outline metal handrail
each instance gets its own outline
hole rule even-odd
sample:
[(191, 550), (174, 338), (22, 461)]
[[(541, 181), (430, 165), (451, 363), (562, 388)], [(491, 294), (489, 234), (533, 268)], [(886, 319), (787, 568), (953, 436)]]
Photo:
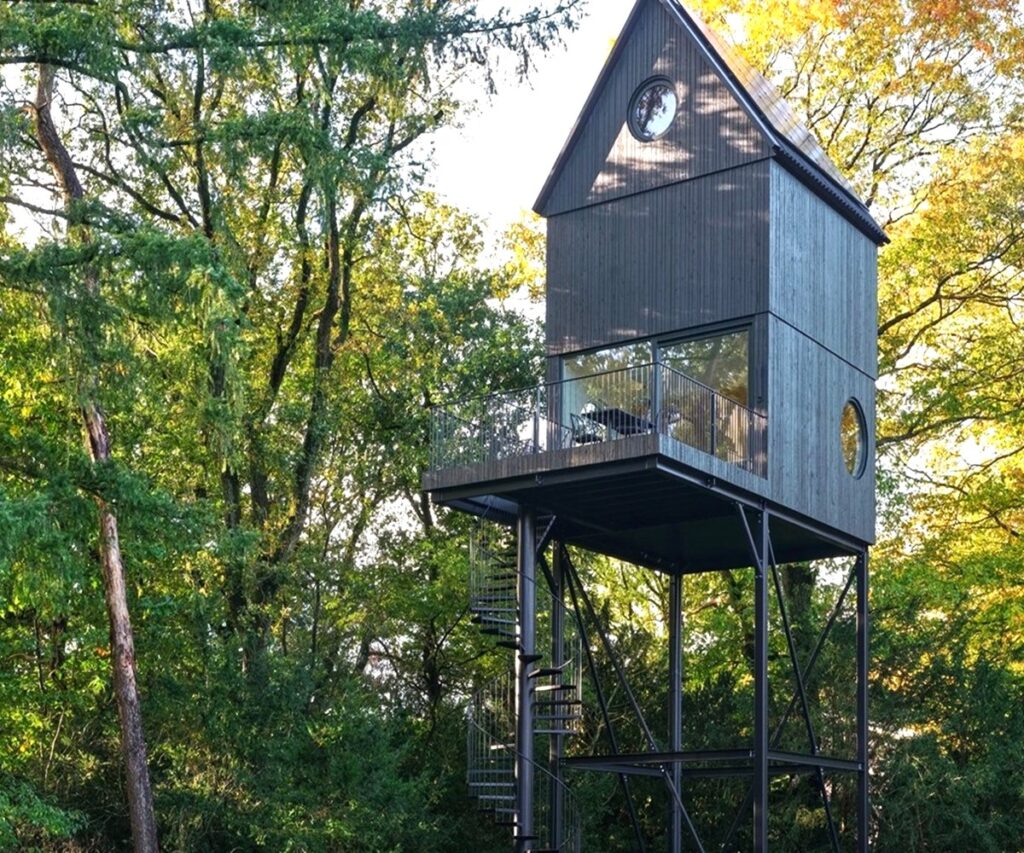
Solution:
[(766, 417), (739, 401), (717, 390), (695, 378), (659, 361), (652, 361), (572, 378), (521, 386), (503, 391), (497, 391), (483, 395), (471, 396), (432, 405), (431, 411), (452, 408), (520, 394), (532, 393), (541, 388), (548, 388), (583, 379), (619, 374), (640, 369), (657, 367), (671, 372), (691, 383), (746, 410), (751, 414), (758, 417)]
[[(523, 758), (514, 745), (514, 736), (503, 739), (484, 725), (476, 717), (472, 705), (467, 710), (467, 744), (472, 756), (474, 750), (488, 756), (479, 767), (467, 767), (467, 773), (470, 784), (483, 782), (493, 786), (507, 785), (514, 777), (514, 764), (516, 757)], [(562, 792), (564, 811), (561, 826), (556, 829), (560, 837), (547, 837), (552, 827), (546, 821), (550, 798), (542, 795), (535, 798), (537, 809), (535, 816), (537, 839), (545, 841), (554, 849), (568, 853), (577, 853), (581, 849), (582, 833), (581, 814), (571, 787), (550, 772), (547, 767), (535, 760), (528, 759), (534, 771), (535, 784), (540, 790), (547, 786), (556, 787)], [(495, 803), (500, 795), (491, 794), (488, 802)], [(492, 787), (487, 790), (498, 791), (498, 787)], [(515, 801), (507, 800), (510, 805)]]
[(751, 408), (746, 404), (739, 401), (711, 387), (697, 379), (674, 368), (662, 362), (652, 362), (650, 366), (656, 366), (662, 370), (666, 370), (686, 381), (708, 392), (716, 397), (727, 401), (732, 404), (739, 407), (746, 413), (755, 418), (759, 418), (763, 420), (767, 420), (767, 416)]

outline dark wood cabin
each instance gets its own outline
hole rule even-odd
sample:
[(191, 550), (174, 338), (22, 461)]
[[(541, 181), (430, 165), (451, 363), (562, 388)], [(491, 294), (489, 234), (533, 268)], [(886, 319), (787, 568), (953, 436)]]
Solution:
[(874, 431), (877, 364), (877, 248), (887, 239), (853, 189), (771, 85), (676, 0), (638, 1), (534, 207), (548, 224), (546, 343), (548, 376), (537, 388), (442, 407), (435, 413), (433, 459), (423, 484), (437, 502), (486, 516), (513, 518), (520, 503), (559, 517), (559, 538), (659, 569), (687, 572), (747, 564), (746, 544), (735, 539), (735, 500), (772, 510), (775, 556), (781, 561), (851, 553), (875, 540)]

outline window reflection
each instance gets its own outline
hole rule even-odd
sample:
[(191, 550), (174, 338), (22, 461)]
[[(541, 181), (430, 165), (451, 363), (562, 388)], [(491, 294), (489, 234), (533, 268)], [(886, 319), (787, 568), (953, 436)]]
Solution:
[(846, 403), (842, 413), (840, 427), (840, 439), (844, 462), (849, 473), (858, 479), (864, 472), (867, 453), (865, 420), (858, 402), (852, 399)]
[(562, 385), (562, 422), (571, 427), (575, 441), (600, 440), (646, 431), (651, 417), (651, 346), (648, 341), (565, 357), (563, 364), (564, 379), (573, 380)]
[(593, 352), (567, 356), (564, 360), (564, 379), (574, 379), (650, 363), (651, 359), (651, 345), (645, 342), (615, 347)]
[[(667, 368), (662, 397), (662, 405), (669, 435), (686, 444), (704, 449), (720, 458), (732, 461), (747, 459), (750, 436), (749, 417), (746, 407), (749, 396), (749, 336), (746, 330), (667, 344), (659, 349), (659, 359)], [(682, 375), (698, 381), (699, 387), (682, 380)]]
[(700, 338), (666, 345), (660, 348), (660, 361), (678, 372), (688, 375), (721, 394), (744, 405), (748, 405), (749, 391), (749, 336), (747, 330)]
[(657, 80), (644, 85), (635, 95), (630, 105), (629, 126), (634, 135), (642, 141), (652, 141), (666, 133), (675, 117), (678, 106), (677, 97), (670, 82), (666, 80)]
[(657, 431), (725, 460), (741, 463), (748, 461), (753, 424), (747, 405), (749, 396), (749, 331), (735, 330), (727, 333), (674, 342), (657, 347), (657, 360), (662, 367), (652, 367), (652, 343), (644, 342), (564, 357), (563, 379), (550, 403), (560, 423), (571, 435), (574, 445)]

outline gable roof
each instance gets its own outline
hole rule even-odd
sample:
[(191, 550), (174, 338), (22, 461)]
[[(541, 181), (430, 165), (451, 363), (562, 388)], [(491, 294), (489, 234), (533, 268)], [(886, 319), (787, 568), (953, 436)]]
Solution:
[(633, 9), (593, 89), (534, 206), (534, 211), (542, 212), (578, 139), (612, 72), (646, 3), (659, 2), (688, 34), (722, 81), (769, 141), (775, 158), (798, 178), (826, 200), (864, 233), (879, 244), (888, 243), (888, 238), (858, 196), (850, 183), (830, 159), (811, 132), (800, 121), (775, 87), (679, 0), (638, 0)]

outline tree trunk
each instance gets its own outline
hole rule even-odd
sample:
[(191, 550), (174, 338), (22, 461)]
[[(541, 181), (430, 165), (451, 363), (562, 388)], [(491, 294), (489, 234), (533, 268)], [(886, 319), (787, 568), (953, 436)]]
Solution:
[[(117, 517), (104, 500), (98, 497), (96, 501), (99, 518), (99, 542), (107, 610), (110, 625), (113, 684), (120, 724), (122, 753), (125, 764), (129, 811), (134, 853), (158, 853), (156, 825), (136, 676), (133, 634), (128, 607), (124, 569), (119, 539)], [(73, 162), (54, 126), (50, 107), (55, 80), (53, 67), (39, 65), (35, 108), (35, 128), (38, 141), (63, 191), (65, 204), (68, 208), (84, 195)], [(98, 466), (108, 464), (111, 458), (109, 432), (96, 395), (98, 380), (95, 367), (87, 363), (79, 379), (80, 406), (91, 461)], [(86, 287), (92, 297), (98, 296), (99, 287), (95, 272), (87, 269), (84, 274)]]

